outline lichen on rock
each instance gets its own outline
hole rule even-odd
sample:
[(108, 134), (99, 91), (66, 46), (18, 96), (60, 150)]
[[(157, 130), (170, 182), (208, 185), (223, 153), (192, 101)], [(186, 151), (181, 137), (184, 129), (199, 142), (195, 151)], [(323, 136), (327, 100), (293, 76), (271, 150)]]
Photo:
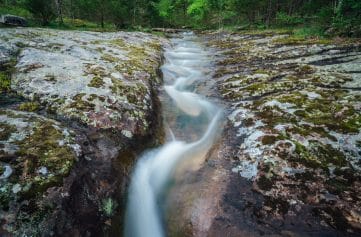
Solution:
[(334, 228), (336, 220), (342, 218), (343, 228), (352, 233), (360, 229), (361, 222), (352, 217), (352, 213), (361, 213), (360, 200), (356, 197), (361, 188), (359, 181), (361, 176), (361, 152), (359, 142), (361, 138), (361, 115), (360, 98), (361, 74), (359, 68), (361, 60), (361, 42), (357, 40), (327, 39), (299, 39), (287, 34), (231, 34), (223, 33), (222, 39), (208, 35), (209, 45), (215, 48), (222, 56), (218, 58), (216, 77), (218, 91), (230, 105), (232, 109), (228, 117), (235, 135), (229, 138), (231, 144), (236, 144), (233, 151), (235, 155), (232, 171), (249, 180), (252, 184), (255, 191), (263, 195), (266, 201), (257, 212), (264, 219), (291, 215), (302, 212), (302, 207), (310, 207), (318, 210), (316, 215), (323, 220), (317, 224)]
[[(36, 226), (46, 219), (46, 213), (43, 213), (45, 207), (43, 201), (48, 188), (61, 186), (64, 178), (68, 176), (81, 151), (79, 146), (75, 141), (75, 134), (70, 130), (63, 127), (57, 122), (32, 113), (9, 110), (0, 110), (0, 128), (1, 132), (0, 141), (0, 165), (2, 169), (0, 176), (0, 201), (1, 203), (0, 218), (5, 224), (5, 230), (11, 233), (18, 235), (24, 231), (29, 234), (41, 233), (41, 229)], [(14, 213), (13, 217), (7, 215), (7, 213)], [(51, 207), (46, 207), (47, 211), (51, 211)], [(33, 222), (32, 218), (40, 218)]]
[[(156, 85), (160, 84), (160, 79), (157, 73), (161, 60), (161, 43), (166, 41), (150, 34), (121, 32), (115, 33), (108, 33), (105, 40), (102, 33), (88, 32), (71, 32), (53, 31), (45, 29), (5, 29), (0, 32), (0, 39), (7, 39), (5, 47), (21, 48), (18, 62), (16, 66), (17, 71), (13, 76), (11, 87), (15, 91), (31, 101), (41, 103), (47, 111), (57, 115), (80, 121), (84, 124), (104, 129), (113, 128), (122, 130), (130, 124), (134, 124), (130, 130), (133, 134), (145, 135), (148, 130), (142, 128), (147, 122), (145, 117), (149, 116), (154, 105), (151, 96)], [(138, 114), (130, 113), (136, 109)], [(27, 44), (20, 44), (24, 39)]]

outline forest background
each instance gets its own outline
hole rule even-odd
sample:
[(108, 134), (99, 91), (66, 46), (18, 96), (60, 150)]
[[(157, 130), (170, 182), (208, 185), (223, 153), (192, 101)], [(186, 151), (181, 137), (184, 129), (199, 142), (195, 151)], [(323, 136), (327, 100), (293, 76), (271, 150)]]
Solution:
[(42, 26), (66, 29), (84, 29), (110, 31), (122, 29), (147, 31), (155, 27), (205, 29), (217, 29), (221, 28), (235, 31), (244, 30), (260, 30), (272, 28), (297, 29), (298, 33), (303, 35), (318, 36), (337, 35), (342, 36), (361, 37), (361, 0), (155, 0), (151, 1), (143, 0), (0, 0), (0, 14), (10, 14), (25, 17), (29, 22), (29, 26)]

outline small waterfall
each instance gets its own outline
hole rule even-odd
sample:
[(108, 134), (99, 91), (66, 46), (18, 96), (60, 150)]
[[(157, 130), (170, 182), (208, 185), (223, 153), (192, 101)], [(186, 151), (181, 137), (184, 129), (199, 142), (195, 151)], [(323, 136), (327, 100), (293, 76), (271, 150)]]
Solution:
[[(190, 91), (195, 82), (205, 77), (203, 70), (209, 65), (209, 59), (203, 48), (195, 42), (196, 37), (191, 33), (185, 33), (182, 38), (173, 39), (173, 47), (166, 50), (165, 54), (166, 62), (161, 68), (163, 73), (165, 82), (171, 85), (164, 86), (165, 91), (174, 102), (180, 112), (185, 114), (190, 118), (185, 121), (185, 125), (192, 123), (191, 117), (196, 117), (205, 116), (208, 123), (205, 127), (203, 134), (199, 134), (199, 140), (188, 143), (184, 141), (177, 140), (171, 127), (168, 128), (172, 137), (171, 141), (159, 148), (146, 152), (139, 160), (134, 171), (129, 191), (125, 223), (125, 237), (161, 237), (165, 236), (165, 231), (163, 225), (162, 214), (159, 205), (163, 193), (173, 176), (189, 170), (198, 170), (204, 162), (207, 153), (213, 144), (219, 131), (219, 125), (221, 117), (221, 110), (216, 106), (199, 95)], [(165, 108), (165, 112), (174, 110)]]

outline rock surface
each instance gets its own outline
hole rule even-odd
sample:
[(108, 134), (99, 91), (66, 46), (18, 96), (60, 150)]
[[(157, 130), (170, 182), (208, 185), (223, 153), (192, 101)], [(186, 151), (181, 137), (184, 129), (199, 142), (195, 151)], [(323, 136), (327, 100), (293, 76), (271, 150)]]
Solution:
[(176, 236), (351, 236), (358, 236), (361, 230), (361, 200), (359, 196), (361, 189), (361, 73), (360, 69), (361, 57), (361, 41), (338, 39), (331, 40), (315, 39), (300, 39), (286, 33), (264, 32), (263, 33), (235, 34), (220, 33), (205, 35), (209, 46), (214, 49), (217, 55), (216, 60), (215, 85), (211, 94), (220, 96), (224, 101), (228, 120), (222, 139), (209, 155), (208, 162), (197, 174), (190, 174), (179, 181), (170, 195), (169, 231)]
[[(149, 34), (120, 32), (114, 33), (106, 33), (50, 30), (46, 29), (1, 29), (0, 34), (0, 66), (6, 83), (11, 82), (11, 86), (1, 91), (6, 94), (0, 98), (5, 101), (0, 112), (0, 166), (1, 196), (0, 235), (62, 236), (66, 235), (79, 236), (119, 235), (123, 210), (123, 197), (135, 155), (150, 145), (159, 142), (162, 131), (161, 127), (160, 106), (157, 96), (157, 87), (161, 82), (158, 72), (162, 59), (162, 45), (167, 44), (167, 40)], [(17, 100), (13, 104), (7, 91), (10, 90), (23, 97), (24, 102)]]
[[(236, 133), (231, 138), (237, 145), (234, 150), (234, 166), (232, 171), (251, 182), (253, 192), (260, 194), (263, 200), (260, 206), (253, 204), (254, 214), (262, 221), (280, 221), (270, 226), (283, 225), (282, 231), (290, 231), (303, 236), (307, 232), (331, 233), (358, 234), (361, 228), (360, 209), (361, 201), (358, 196), (361, 190), (360, 178), (361, 174), (361, 109), (360, 105), (361, 93), (361, 42), (357, 40), (341, 40), (300, 39), (284, 34), (269, 34), (256, 35), (224, 35), (221, 41), (213, 40), (209, 43), (220, 49), (225, 58), (218, 61), (219, 68), (216, 73), (219, 93), (232, 105), (232, 110), (228, 117)], [(312, 224), (307, 221), (316, 219)], [(301, 228), (303, 222), (308, 224)]]
[(0, 32), (3, 48), (8, 49), (3, 51), (3, 57), (6, 58), (9, 52), (21, 49), (16, 67), (16, 72), (12, 80), (12, 89), (28, 99), (37, 101), (44, 105), (46, 110), (51, 113), (78, 121), (96, 128), (112, 128), (121, 129), (124, 136), (130, 138), (135, 134), (143, 135), (147, 132), (149, 124), (146, 118), (152, 108), (152, 87), (160, 82), (157, 76), (157, 72), (161, 58), (160, 50), (161, 46), (158, 38), (141, 33), (109, 33), (105, 34), (92, 32), (71, 32), (25, 29), (5, 29)]
[(51, 206), (51, 202), (45, 198), (48, 189), (61, 186), (63, 178), (68, 176), (74, 164), (81, 155), (81, 150), (80, 145), (75, 143), (75, 135), (73, 131), (63, 127), (60, 123), (32, 113), (28, 113), (11, 110), (0, 110), (0, 187), (0, 218), (4, 224), (2, 227), (6, 230), (17, 230), (18, 233), (23, 233), (29, 235), (37, 235), (33, 225), (37, 219), (42, 220), (48, 216), (54, 208)]

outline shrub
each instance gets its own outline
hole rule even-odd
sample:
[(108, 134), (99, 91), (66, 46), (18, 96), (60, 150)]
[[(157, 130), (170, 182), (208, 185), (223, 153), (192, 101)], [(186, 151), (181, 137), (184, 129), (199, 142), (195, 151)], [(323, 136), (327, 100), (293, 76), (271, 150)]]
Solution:
[(304, 23), (304, 21), (300, 16), (296, 15), (289, 15), (283, 12), (278, 12), (276, 18), (278, 24), (284, 26), (289, 26), (298, 25)]

